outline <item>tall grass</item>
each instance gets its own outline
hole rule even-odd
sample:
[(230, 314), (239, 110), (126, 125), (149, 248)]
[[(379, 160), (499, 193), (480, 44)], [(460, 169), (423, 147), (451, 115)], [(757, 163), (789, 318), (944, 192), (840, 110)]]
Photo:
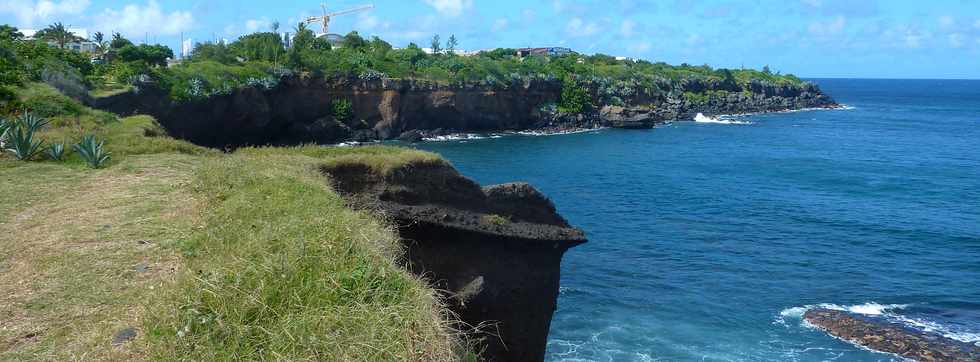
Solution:
[(456, 341), (448, 333), (438, 300), (424, 283), (395, 265), (402, 249), (394, 232), (368, 216), (348, 209), (314, 168), (322, 160), (300, 155), (276, 155), (270, 150), (214, 158), (198, 169), (193, 188), (207, 203), (205, 228), (183, 245), (189, 272), (180, 280), (173, 296), (153, 314), (148, 327), (153, 356), (158, 359), (223, 360), (363, 360), (372, 361), (453, 360)]

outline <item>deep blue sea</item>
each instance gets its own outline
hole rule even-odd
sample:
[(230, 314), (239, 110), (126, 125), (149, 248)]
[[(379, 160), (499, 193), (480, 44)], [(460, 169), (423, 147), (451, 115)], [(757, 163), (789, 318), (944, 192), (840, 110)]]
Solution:
[(800, 317), (807, 307), (822, 305), (881, 316), (972, 342), (980, 342), (980, 81), (916, 80), (813, 80), (848, 109), (792, 112), (719, 119), (720, 123), (678, 122), (649, 130), (602, 130), (576, 134), (545, 136), (512, 135), (492, 138), (423, 143), (417, 147), (441, 153), (466, 175), (484, 184), (527, 180), (552, 198), (562, 215), (586, 231), (591, 242), (568, 251), (563, 261), (559, 308), (554, 317), (547, 351), (549, 361), (889, 361), (898, 358), (861, 349), (803, 325)]

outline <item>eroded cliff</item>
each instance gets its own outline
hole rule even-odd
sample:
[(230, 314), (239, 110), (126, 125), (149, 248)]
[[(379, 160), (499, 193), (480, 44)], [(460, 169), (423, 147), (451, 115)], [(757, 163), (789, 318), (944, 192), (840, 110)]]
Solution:
[(339, 162), (322, 166), (321, 171), (330, 178), (335, 188), (354, 204), (373, 209), (394, 221), (405, 244), (406, 252), (405, 265), (411, 271), (429, 280), (434, 287), (448, 292), (447, 305), (467, 325), (476, 327), (484, 359), (503, 361), (543, 361), (552, 314), (557, 307), (561, 258), (567, 250), (586, 241), (585, 235), (559, 215), (551, 202), (531, 186), (521, 183), (504, 184), (484, 188), (457, 173), (451, 166), (443, 162), (409, 164), (384, 173), (359, 163)]
[[(562, 89), (561, 81), (536, 80), (501, 86), (490, 86), (477, 83), (441, 85), (419, 80), (361, 80), (355, 77), (330, 77), (291, 76), (283, 79), (272, 89), (245, 87), (227, 94), (199, 100), (176, 102), (151, 84), (144, 85), (137, 91), (95, 100), (93, 106), (121, 114), (147, 113), (155, 116), (171, 135), (210, 147), (231, 148), (247, 145), (285, 145), (305, 143), (332, 143), (392, 139), (403, 135), (410, 139), (432, 134), (540, 129), (557, 130), (602, 127), (647, 128), (669, 121), (692, 118), (696, 113), (721, 114), (776, 111), (815, 107), (833, 107), (837, 104), (812, 83), (798, 86), (751, 83), (743, 89), (729, 89), (732, 85), (697, 81), (666, 82), (653, 88), (636, 90), (626, 99), (616, 99), (620, 106), (608, 105), (600, 89), (588, 89), (595, 108), (580, 114), (557, 114), (554, 105), (559, 99)], [(338, 100), (346, 100), (352, 103), (352, 117), (340, 120), (332, 114), (332, 103)]]

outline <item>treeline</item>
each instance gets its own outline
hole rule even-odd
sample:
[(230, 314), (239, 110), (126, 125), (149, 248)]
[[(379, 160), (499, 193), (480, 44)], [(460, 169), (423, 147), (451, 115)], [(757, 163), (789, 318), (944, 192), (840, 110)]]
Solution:
[[(516, 49), (498, 49), (465, 56), (456, 54), (459, 44), (455, 36), (450, 36), (443, 46), (438, 35), (434, 36), (428, 53), (414, 43), (399, 49), (378, 37), (364, 38), (355, 31), (332, 41), (316, 35), (302, 23), (293, 30), (292, 39), (283, 39), (276, 24), (271, 31), (248, 34), (228, 44), (211, 42), (197, 44), (189, 56), (177, 65), (167, 67), (167, 58), (174, 58), (171, 49), (158, 45), (135, 45), (117, 33), (108, 41), (96, 33), (98, 49), (94, 65), (86, 56), (48, 44), (64, 44), (61, 37), (52, 36), (34, 41), (19, 40), (15, 35), (3, 36), (3, 67), (26, 69), (29, 78), (42, 81), (44, 69), (58, 69), (91, 90), (104, 91), (154, 82), (158, 86), (169, 90), (172, 97), (181, 101), (228, 93), (242, 86), (275, 87), (283, 77), (299, 72), (326, 76), (340, 74), (355, 76), (362, 79), (409, 78), (445, 83), (480, 83), (496, 87), (508, 87), (534, 80), (562, 80), (570, 89), (565, 92), (571, 97), (583, 98), (580, 88), (587, 86), (600, 90), (603, 103), (620, 103), (639, 90), (651, 93), (671, 91), (671, 84), (693, 79), (721, 85), (729, 91), (747, 91), (751, 82), (779, 85), (799, 85), (804, 83), (795, 76), (747, 69), (714, 69), (709, 66), (671, 65), (640, 60), (620, 59), (604, 54), (585, 55), (575, 53), (559, 56), (518, 56)], [(12, 28), (6, 27), (3, 34), (9, 34)]]

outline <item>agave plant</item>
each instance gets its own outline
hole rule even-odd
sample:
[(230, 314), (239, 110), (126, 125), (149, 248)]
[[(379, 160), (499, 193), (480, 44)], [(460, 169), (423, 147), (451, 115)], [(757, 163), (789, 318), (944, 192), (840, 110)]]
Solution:
[(45, 153), (49, 159), (55, 161), (62, 161), (65, 154), (65, 143), (54, 143), (49, 145), (45, 152)]
[(49, 121), (43, 118), (39, 117), (29, 113), (26, 113), (17, 119), (14, 124), (15, 127), (21, 127), (26, 128), (28, 132), (33, 133), (37, 131), (41, 128), (49, 123)]
[(6, 143), (6, 139), (8, 130), (12, 127), (12, 123), (4, 119), (0, 119), (0, 150), (4, 149)]
[(93, 168), (102, 168), (110, 158), (110, 153), (103, 151), (104, 141), (97, 141), (94, 135), (88, 135), (83, 137), (79, 143), (73, 146), (73, 149)]
[(20, 125), (15, 124), (12, 128), (8, 129), (4, 147), (5, 151), (12, 153), (14, 157), (20, 160), (29, 160), (41, 151), (42, 140), (36, 140), (34, 136), (34, 131)]

